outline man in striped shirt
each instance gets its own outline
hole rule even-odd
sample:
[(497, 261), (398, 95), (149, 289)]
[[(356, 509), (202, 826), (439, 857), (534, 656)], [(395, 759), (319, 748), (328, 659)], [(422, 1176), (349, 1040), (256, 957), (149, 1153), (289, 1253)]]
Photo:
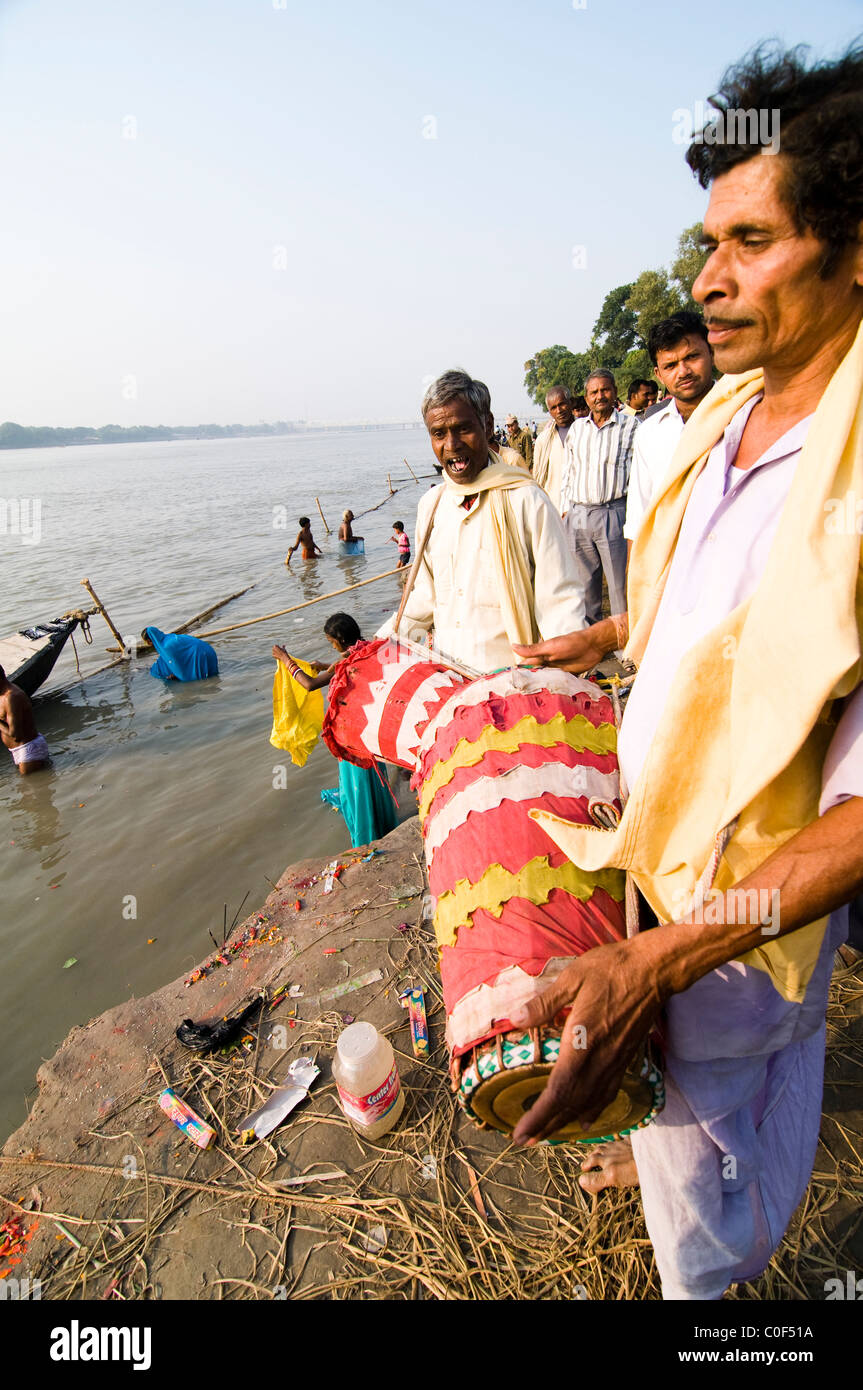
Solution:
[(605, 369), (592, 371), (585, 384), (585, 397), (591, 414), (572, 424), (566, 439), (561, 496), (561, 512), (585, 597), (587, 625), (601, 620), (602, 574), (607, 582), (612, 614), (625, 611), (627, 547), (623, 532), (634, 439), (639, 420), (615, 409), (616, 387), (613, 375)]

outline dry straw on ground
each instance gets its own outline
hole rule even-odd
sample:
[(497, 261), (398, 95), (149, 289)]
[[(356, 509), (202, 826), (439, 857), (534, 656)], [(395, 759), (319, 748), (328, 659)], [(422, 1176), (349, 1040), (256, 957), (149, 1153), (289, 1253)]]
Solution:
[[(449, 1086), (441, 1041), (426, 1064), (396, 1051), (404, 1075), (409, 1077), (407, 1106), (398, 1127), (375, 1146), (356, 1139), (336, 1105), (333, 1085), (321, 1078), (311, 1097), (268, 1140), (243, 1148), (235, 1131), (239, 1123), (278, 1083), (291, 1057), (314, 1050), (328, 1056), (345, 1018), (328, 1011), (290, 1032), (292, 1046), (265, 1069), (262, 1036), (282, 1014), (265, 1015), (251, 1051), (206, 1058), (171, 1053), (172, 1082), (220, 1132), (221, 1140), (203, 1179), (201, 1155), (178, 1140), (179, 1169), (173, 1176), (150, 1174), (139, 1145), (140, 1180), (131, 1183), (121, 1163), (62, 1165), (69, 1173), (104, 1174), (104, 1183), (93, 1213), (43, 1212), (64, 1238), (51, 1271), (42, 1271), (44, 1299), (149, 1299), (161, 1293), (156, 1269), (180, 1247), (189, 1221), (213, 1233), (212, 1267), (203, 1269), (198, 1297), (217, 1299), (658, 1299), (661, 1291), (636, 1191), (586, 1196), (577, 1184), (581, 1151), (563, 1145), (518, 1152), (501, 1135), (481, 1133), (457, 1111)], [(833, 983), (828, 1029), (828, 1092), (829, 1103), (812, 1184), (764, 1278), (731, 1291), (736, 1299), (821, 1298), (825, 1281), (855, 1264), (851, 1251), (862, 1216), (863, 1139), (860, 1135), (863, 985), (859, 971), (838, 970)], [(433, 1038), (441, 1039), (443, 1016), (432, 939), (423, 929), (389, 941), (390, 963), (426, 988)], [(135, 1123), (97, 1138), (129, 1152)], [(152, 1108), (167, 1077), (157, 1061), (149, 1094), (134, 1103)], [(32, 1158), (37, 1182), (41, 1164)]]

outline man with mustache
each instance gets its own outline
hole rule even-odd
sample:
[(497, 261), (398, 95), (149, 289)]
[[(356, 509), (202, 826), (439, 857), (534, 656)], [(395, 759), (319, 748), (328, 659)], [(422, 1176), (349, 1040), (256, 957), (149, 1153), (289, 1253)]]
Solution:
[(652, 497), (663, 481), (684, 425), (713, 384), (713, 357), (703, 319), (697, 313), (682, 311), (654, 325), (648, 336), (648, 349), (657, 379), (669, 393), (665, 407), (644, 419), (635, 437), (623, 533), (630, 551)]
[[(726, 75), (713, 102), (720, 116), (690, 147), (686, 159), (711, 197), (703, 226), (709, 257), (692, 290), (703, 309), (718, 369), (725, 374), (684, 428), (671, 468), (633, 546), (629, 582), (630, 655), (640, 665), (619, 733), (619, 758), (629, 795), (617, 830), (602, 833), (546, 823), (550, 835), (585, 870), (612, 864), (627, 870), (658, 925), (584, 956), (513, 1024), (535, 1024), (572, 1005), (551, 1083), (514, 1132), (518, 1142), (535, 1142), (571, 1118), (592, 1119), (608, 1101), (639, 1041), (662, 1018), (667, 1105), (654, 1124), (584, 1165), (584, 1188), (638, 1180), (666, 1299), (719, 1299), (731, 1283), (754, 1278), (766, 1267), (807, 1187), (816, 1150), (821, 1108), (827, 994), (834, 951), (848, 929), (846, 905), (863, 887), (863, 600), (859, 584), (861, 537), (856, 526), (830, 526), (836, 497), (863, 498), (863, 44), (836, 61), (807, 68), (803, 54), (758, 50)], [(576, 669), (617, 642), (620, 621), (521, 654)], [(752, 129), (725, 143), (723, 114), (778, 112), (782, 142), (769, 155)], [(576, 1024), (589, 1041), (586, 1050), (571, 1041)]]
[[(559, 634), (584, 625), (584, 607), (562, 523), (546, 493), (521, 468), (512, 468), (490, 455), (490, 396), (486, 386), (460, 371), (448, 371), (438, 378), (427, 391), (421, 408), (434, 452), (443, 469), (443, 485), (432, 489), (420, 500), (417, 516), (414, 580), (398, 631), (420, 641), (433, 629), (436, 650), (460, 664), (484, 674), (516, 663), (511, 644)], [(382, 636), (392, 630), (392, 619), (377, 635)]]

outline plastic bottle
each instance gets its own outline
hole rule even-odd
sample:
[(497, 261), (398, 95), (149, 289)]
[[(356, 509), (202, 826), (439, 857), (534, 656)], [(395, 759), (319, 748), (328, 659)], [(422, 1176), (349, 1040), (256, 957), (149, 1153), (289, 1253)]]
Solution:
[(369, 1022), (356, 1022), (344, 1029), (338, 1038), (336, 1055), (332, 1067), (342, 1109), (357, 1132), (363, 1137), (373, 1140), (387, 1133), (397, 1122), (404, 1107), (404, 1097), (391, 1043)]

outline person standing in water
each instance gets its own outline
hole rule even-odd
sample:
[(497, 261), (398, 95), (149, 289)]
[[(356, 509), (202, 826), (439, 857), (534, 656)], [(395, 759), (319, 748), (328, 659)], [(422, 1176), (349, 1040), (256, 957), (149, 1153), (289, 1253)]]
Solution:
[[(387, 779), (384, 765), (376, 762), (374, 768), (363, 768), (339, 759), (339, 788), (322, 790), (321, 799), (341, 812), (347, 824), (352, 846), (357, 848), (385, 835), (397, 825), (396, 804)], [(284, 647), (275, 644), (272, 649), (273, 657), (286, 666), (291, 678), (308, 691), (321, 689), (329, 685), (339, 661), (363, 638), (356, 620), (346, 613), (336, 613), (326, 620), (324, 632), (331, 645), (339, 655), (328, 668), (312, 662), (316, 675), (310, 676), (302, 671)]]
[(393, 523), (393, 534), (389, 539), (398, 545), (398, 559), (397, 568), (404, 568), (410, 563), (411, 555), (410, 539), (406, 532), (403, 521), (397, 521)]
[(285, 565), (290, 565), (291, 556), (297, 549), (302, 548), (302, 559), (307, 560), (313, 559), (322, 554), (312, 535), (310, 527), (310, 517), (299, 517), (300, 530), (295, 544), (290, 548), (285, 561)]
[(27, 775), (47, 767), (50, 756), (46, 740), (36, 728), (30, 697), (17, 685), (9, 681), (0, 665), (0, 738), (10, 753), (21, 775)]
[(338, 532), (338, 540), (343, 542), (364, 541), (363, 536), (356, 536), (352, 530), (352, 522), (355, 516), (349, 508), (343, 514), (343, 519)]

